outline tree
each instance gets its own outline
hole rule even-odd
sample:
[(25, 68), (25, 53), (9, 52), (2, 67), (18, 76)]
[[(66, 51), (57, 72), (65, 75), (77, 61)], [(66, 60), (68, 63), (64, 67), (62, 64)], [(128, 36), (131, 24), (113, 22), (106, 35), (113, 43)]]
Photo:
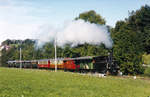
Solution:
[(135, 32), (134, 32), (130, 29), (128, 27), (124, 27), (126, 28), (119, 30), (119, 32), (115, 33), (115, 38), (113, 38), (115, 42), (114, 45), (114, 53), (115, 57), (118, 61), (120, 65), (121, 71), (123, 71), (124, 74), (137, 74), (142, 73), (141, 63), (142, 65), (141, 55), (143, 54), (142, 49), (142, 44), (140, 40), (138, 39), (139, 35)]
[(82, 19), (91, 23), (99, 24), (103, 24), (103, 26), (106, 22), (102, 17), (102, 16), (98, 14), (93, 10), (91, 10), (80, 14), (79, 17), (75, 18), (76, 20), (81, 19)]
[(148, 5), (144, 5), (146, 6), (143, 6), (138, 10), (134, 12), (134, 11), (131, 12), (129, 18), (126, 18), (125, 21), (118, 21), (116, 24), (115, 28), (111, 30), (112, 32), (112, 36), (114, 43), (114, 54), (120, 65), (122, 71), (126, 74), (136, 74), (143, 73), (143, 69), (141, 65), (142, 65), (142, 56), (145, 52), (149, 53), (150, 51), (150, 28), (149, 30), (150, 24), (150, 8)]
[(54, 44), (53, 44), (49, 42), (45, 44), (42, 49), (43, 50), (43, 54), (44, 58), (54, 58), (55, 53)]
[(15, 60), (16, 56), (14, 56), (14, 53), (16, 48), (14, 47), (10, 47), (12, 48), (8, 50), (4, 49), (2, 50), (1, 61), (2, 66), (7, 66), (7, 61), (11, 60)]

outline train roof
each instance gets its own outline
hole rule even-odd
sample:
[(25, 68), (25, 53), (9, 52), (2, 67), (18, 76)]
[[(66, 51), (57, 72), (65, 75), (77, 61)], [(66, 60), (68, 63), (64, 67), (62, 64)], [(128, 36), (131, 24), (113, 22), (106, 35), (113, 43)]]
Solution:
[(92, 59), (94, 57), (92, 56), (85, 56), (87, 57), (83, 57), (71, 58), (67, 58), (63, 59), (67, 61), (68, 60), (81, 60)]
[[(57, 61), (62, 61), (75, 60), (90, 60), (94, 58), (103, 57), (107, 57), (105, 56), (95, 56), (97, 57), (93, 56), (85, 56), (87, 57), (83, 57), (71, 58), (57, 58)], [(24, 63), (22, 62), (28, 63), (32, 62), (45, 61), (55, 61), (55, 59), (41, 59), (39, 60), (20, 60), (22, 61), (18, 60), (8, 61), (8, 63), (21, 63), (19, 62)]]
[(37, 60), (20, 60), (22, 61), (18, 60), (14, 60), (12, 61), (8, 61), (8, 63), (21, 63), (19, 62), (24, 63), (22, 62), (28, 63), (33, 62), (37, 62)]
[[(85, 56), (87, 57), (83, 57), (71, 58), (57, 58), (57, 61), (61, 61), (74, 60), (79, 60), (92, 59), (94, 57), (90, 56)], [(55, 61), (55, 59), (41, 59), (36, 61), (46, 61), (50, 60), (51, 61)]]

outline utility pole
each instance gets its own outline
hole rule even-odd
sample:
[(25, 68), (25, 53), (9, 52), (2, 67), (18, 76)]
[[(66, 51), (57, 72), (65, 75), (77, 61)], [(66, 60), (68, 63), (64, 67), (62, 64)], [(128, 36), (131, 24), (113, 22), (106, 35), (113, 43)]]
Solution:
[(21, 50), (22, 51), (20, 46), (20, 70), (22, 67), (22, 61), (21, 63), (22, 57), (21, 58), (22, 54)]
[(55, 37), (55, 41), (54, 45), (55, 49), (55, 72), (57, 72), (57, 44), (56, 35)]

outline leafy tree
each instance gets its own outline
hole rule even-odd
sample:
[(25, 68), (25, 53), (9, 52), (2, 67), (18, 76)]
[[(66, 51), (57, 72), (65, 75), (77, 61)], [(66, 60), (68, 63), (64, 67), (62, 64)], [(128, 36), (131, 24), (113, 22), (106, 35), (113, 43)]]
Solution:
[(43, 47), (42, 50), (43, 48), (43, 54), (44, 58), (54, 58), (55, 53), (54, 44), (53, 44), (49, 42), (50, 43), (46, 43)]
[(100, 24), (105, 24), (106, 23), (104, 19), (103, 19), (101, 15), (97, 14), (94, 10), (91, 10), (80, 14), (79, 17), (75, 18), (76, 20), (81, 19), (82, 19), (91, 23)]
[(12, 41), (9, 39), (8, 39), (4, 41), (3, 40), (2, 45), (7, 45), (12, 44)]
[(123, 31), (119, 31), (119, 32), (115, 34), (115, 38), (116, 38), (114, 46), (114, 54), (116, 58), (119, 62), (121, 65), (120, 64), (121, 69), (124, 73), (125, 74), (131, 74), (142, 73), (142, 69), (141, 66), (142, 62), (141, 57), (142, 53), (141, 42), (138, 38), (138, 37), (137, 33), (133, 32), (131, 31), (133, 30), (129, 30), (125, 29)]
[(134, 11), (131, 12), (129, 18), (128, 18), (124, 21), (118, 21), (116, 24), (115, 28), (111, 30), (112, 32), (112, 36), (114, 43), (114, 54), (120, 65), (122, 71), (126, 74), (136, 74), (143, 73), (143, 69), (141, 65), (142, 65), (142, 56), (144, 52), (145, 52), (149, 53), (149, 49), (150, 45), (149, 41), (150, 39), (150, 28), (149, 30), (150, 24), (150, 7), (147, 5), (143, 6), (138, 10), (134, 12)]
[(16, 49), (17, 48), (13, 47), (12, 48), (8, 50), (4, 49), (2, 50), (1, 61), (2, 66), (7, 66), (6, 62), (7, 64), (7, 61), (11, 60), (15, 60), (16, 58), (16, 56), (14, 56), (14, 53)]

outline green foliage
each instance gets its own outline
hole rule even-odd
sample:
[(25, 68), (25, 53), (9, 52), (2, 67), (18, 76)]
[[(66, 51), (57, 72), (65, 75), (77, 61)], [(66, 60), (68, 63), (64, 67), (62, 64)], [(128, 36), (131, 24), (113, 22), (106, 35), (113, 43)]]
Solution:
[(142, 56), (143, 62), (144, 64), (149, 65), (150, 65), (150, 54), (145, 54)]
[(150, 7), (147, 5), (143, 6), (142, 5), (141, 9), (140, 9), (135, 12), (134, 11), (131, 13), (130, 14), (129, 18), (128, 18), (124, 21), (118, 21), (116, 24), (115, 28), (111, 30), (112, 32), (112, 36), (114, 43), (114, 54), (119, 63), (121, 67), (121, 70), (126, 74), (136, 74), (143, 73), (142, 62), (142, 56), (145, 52), (148, 53), (149, 53), (150, 41), (149, 43), (150, 37), (150, 28), (149, 30), (150, 24)]
[(138, 9), (135, 13), (134, 10), (131, 15), (127, 20), (127, 23), (131, 26), (133, 30), (140, 34), (140, 37), (139, 37), (143, 43), (144, 50), (148, 53), (150, 53), (150, 6), (146, 5), (144, 6), (142, 6), (139, 11)]
[(2, 66), (6, 66), (7, 61), (10, 60), (15, 60), (17, 58), (17, 54), (15, 57), (15, 55), (13, 55), (18, 53), (17, 52), (15, 47), (13, 47), (7, 51), (5, 50), (7, 49), (4, 49), (0, 52), (2, 53), (1, 58), (1, 62)]
[(149, 67), (145, 69), (144, 73), (145, 74), (143, 75), (150, 76), (150, 67)]
[(94, 11), (95, 10), (91, 10), (87, 12), (85, 12), (80, 14), (79, 17), (76, 18), (76, 21), (78, 19), (82, 19), (91, 23), (100, 24), (105, 24), (105, 20), (101, 17), (103, 16), (101, 16)]
[(134, 32), (132, 30), (122, 29), (122, 32), (121, 30), (113, 35), (115, 36), (114, 39), (114, 55), (117, 60), (118, 60), (121, 65), (121, 69), (124, 73), (125, 74), (126, 74), (143, 73), (139, 71), (142, 71), (137, 69), (140, 69), (141, 61), (142, 61), (140, 55), (141, 57), (142, 51), (140, 40), (137, 39), (138, 35)]
[(22, 59), (25, 60), (30, 60), (34, 59), (34, 53), (33, 55), (34, 49), (34, 44), (35, 42), (33, 40), (27, 39), (23, 41), (21, 40), (9, 40), (9, 39), (5, 41), (1, 44), (3, 45), (7, 45), (10, 46), (10, 49), (6, 50), (7, 49), (3, 49), (1, 53), (2, 53), (1, 60), (1, 62), (2, 66), (6, 66), (7, 61), (10, 60), (19, 60), (20, 58), (20, 46), (22, 49)]
[[(20, 39), (19, 43), (21, 41), (21, 44), (17, 43), (18, 44), (13, 43), (13, 44), (9, 44), (10, 47), (12, 47), (8, 50), (4, 49), (2, 52), (1, 61), (2, 59), (1, 63), (6, 65), (6, 62), (9, 60), (19, 60), (20, 58), (20, 46), (22, 50), (22, 60), (26, 60), (43, 59), (54, 58), (55, 51), (54, 50), (54, 44), (50, 42), (46, 43), (42, 48), (35, 49), (35, 43), (30, 40), (26, 40), (22, 41)], [(74, 47), (71, 47), (71, 44), (66, 44), (63, 48), (58, 46), (57, 47), (57, 57), (73, 57), (90, 56), (95, 56), (104, 55), (108, 55), (108, 49), (106, 49), (104, 44), (98, 45), (93, 45), (86, 43), (82, 45), (78, 45)], [(9, 41), (12, 43), (11, 40)]]
[(150, 82), (149, 80), (145, 80), (137, 79), (135, 80), (130, 78), (126, 78), (112, 77), (108, 76), (105, 78), (100, 78), (92, 76), (86, 75), (82, 75), (74, 73), (74, 74), (67, 72), (60, 72), (62, 71), (54, 72), (42, 70), (38, 70), (16, 69), (0, 68), (0, 79), (1, 77), (0, 84), (0, 97), (125, 97), (148, 97), (150, 93)]
[(50, 58), (54, 58), (55, 53), (53, 52), (55, 52), (54, 49), (54, 45), (51, 43), (46, 43), (42, 48), (42, 50), (43, 58), (47, 58), (46, 59)]
[(103, 55), (101, 56), (108, 55), (108, 49), (106, 49), (104, 44), (97, 45), (93, 45), (86, 43), (85, 44), (74, 46), (76, 47), (71, 47), (68, 43), (63, 50), (63, 52), (62, 56), (65, 57), (74, 57), (89, 56), (98, 56)]

